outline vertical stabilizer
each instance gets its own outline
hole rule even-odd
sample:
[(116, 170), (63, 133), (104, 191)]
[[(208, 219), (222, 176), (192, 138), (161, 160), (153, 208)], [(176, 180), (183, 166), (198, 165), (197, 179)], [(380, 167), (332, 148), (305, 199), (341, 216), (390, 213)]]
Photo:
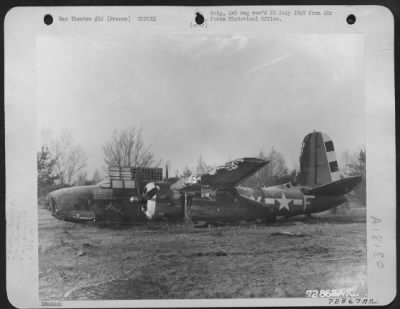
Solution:
[(299, 176), (300, 184), (310, 186), (326, 184), (340, 179), (339, 169), (334, 146), (332, 139), (324, 133), (315, 131), (304, 137), (300, 158), (300, 166), (301, 170)]

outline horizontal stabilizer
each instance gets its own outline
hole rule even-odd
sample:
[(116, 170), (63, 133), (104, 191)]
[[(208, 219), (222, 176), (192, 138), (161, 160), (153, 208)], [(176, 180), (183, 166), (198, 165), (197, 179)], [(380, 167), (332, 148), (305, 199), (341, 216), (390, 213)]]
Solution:
[(348, 193), (353, 190), (355, 186), (361, 182), (362, 178), (362, 176), (350, 176), (330, 183), (328, 184), (318, 186), (306, 191), (307, 194), (312, 195), (329, 195), (334, 196), (343, 195)]
[(241, 182), (252, 175), (257, 171), (270, 162), (268, 161), (256, 158), (242, 158), (232, 161), (231, 161), (222, 166), (218, 167), (209, 173), (202, 175), (199, 184), (204, 185), (210, 186), (217, 189), (228, 189), (237, 186)]

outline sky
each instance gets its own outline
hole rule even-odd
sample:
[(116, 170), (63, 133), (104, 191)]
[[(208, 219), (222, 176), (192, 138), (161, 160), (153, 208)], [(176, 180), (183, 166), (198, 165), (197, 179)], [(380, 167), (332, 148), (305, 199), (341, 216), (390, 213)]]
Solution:
[(363, 37), (355, 34), (344, 35), (322, 34), (272, 36), (230, 35), (133, 35), (99, 36), (42, 36), (37, 39), (37, 108), (36, 112), (38, 148), (63, 131), (71, 132), (75, 143), (80, 144), (88, 155), (87, 170), (89, 175), (96, 169), (101, 170), (104, 166), (102, 146), (111, 138), (113, 131), (131, 127), (142, 128), (145, 143), (150, 146), (157, 159), (170, 162), (170, 174), (187, 166), (195, 167), (200, 155), (207, 164), (217, 165), (241, 157), (256, 156), (261, 150), (267, 152), (273, 147), (284, 155), (289, 168), (297, 167), (302, 141), (305, 135), (315, 130), (327, 133), (334, 141), (338, 156), (346, 150), (355, 151), (365, 143), (364, 77)]

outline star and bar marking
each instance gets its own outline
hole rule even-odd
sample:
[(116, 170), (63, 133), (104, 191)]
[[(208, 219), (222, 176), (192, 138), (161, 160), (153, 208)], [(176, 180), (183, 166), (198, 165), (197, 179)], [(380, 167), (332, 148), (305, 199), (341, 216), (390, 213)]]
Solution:
[(293, 201), (293, 199), (287, 199), (284, 192), (282, 192), (282, 196), (281, 199), (277, 199), (280, 205), (279, 206), (279, 210), (286, 209), (289, 211), (290, 211), (289, 204), (290, 201)]
[(264, 198), (264, 203), (266, 204), (275, 205), (275, 201), (279, 203), (279, 210), (281, 210), (285, 209), (290, 212), (290, 205), (289, 205), (292, 201), (292, 205), (304, 205), (304, 210), (306, 210), (307, 206), (311, 204), (310, 203), (309, 199), (315, 198), (315, 196), (309, 195), (304, 195), (303, 199), (297, 199), (287, 198), (284, 192), (282, 192), (282, 194), (281, 198)]

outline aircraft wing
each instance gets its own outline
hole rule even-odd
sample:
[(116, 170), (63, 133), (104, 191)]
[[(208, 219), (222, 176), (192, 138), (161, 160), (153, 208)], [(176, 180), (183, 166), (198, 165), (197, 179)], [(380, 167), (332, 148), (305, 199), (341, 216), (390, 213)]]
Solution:
[(209, 188), (223, 190), (230, 190), (270, 162), (268, 161), (256, 158), (241, 158), (227, 163), (214, 169), (207, 173), (202, 175), (192, 183), (185, 182), (184, 178), (174, 180), (170, 187), (173, 190), (186, 194), (194, 196), (200, 194), (204, 188)]
[(223, 165), (218, 167), (209, 173), (202, 175), (200, 181), (199, 179), (199, 184), (208, 186), (212, 187), (216, 189), (228, 189), (237, 186), (241, 182), (252, 175), (257, 171), (270, 162), (268, 161), (256, 158), (242, 158), (235, 160), (231, 161)]
[(361, 182), (362, 178), (362, 176), (350, 176), (327, 184), (318, 186), (306, 191), (307, 194), (314, 195), (335, 195), (333, 196), (343, 195), (348, 193), (353, 190), (356, 185)]

